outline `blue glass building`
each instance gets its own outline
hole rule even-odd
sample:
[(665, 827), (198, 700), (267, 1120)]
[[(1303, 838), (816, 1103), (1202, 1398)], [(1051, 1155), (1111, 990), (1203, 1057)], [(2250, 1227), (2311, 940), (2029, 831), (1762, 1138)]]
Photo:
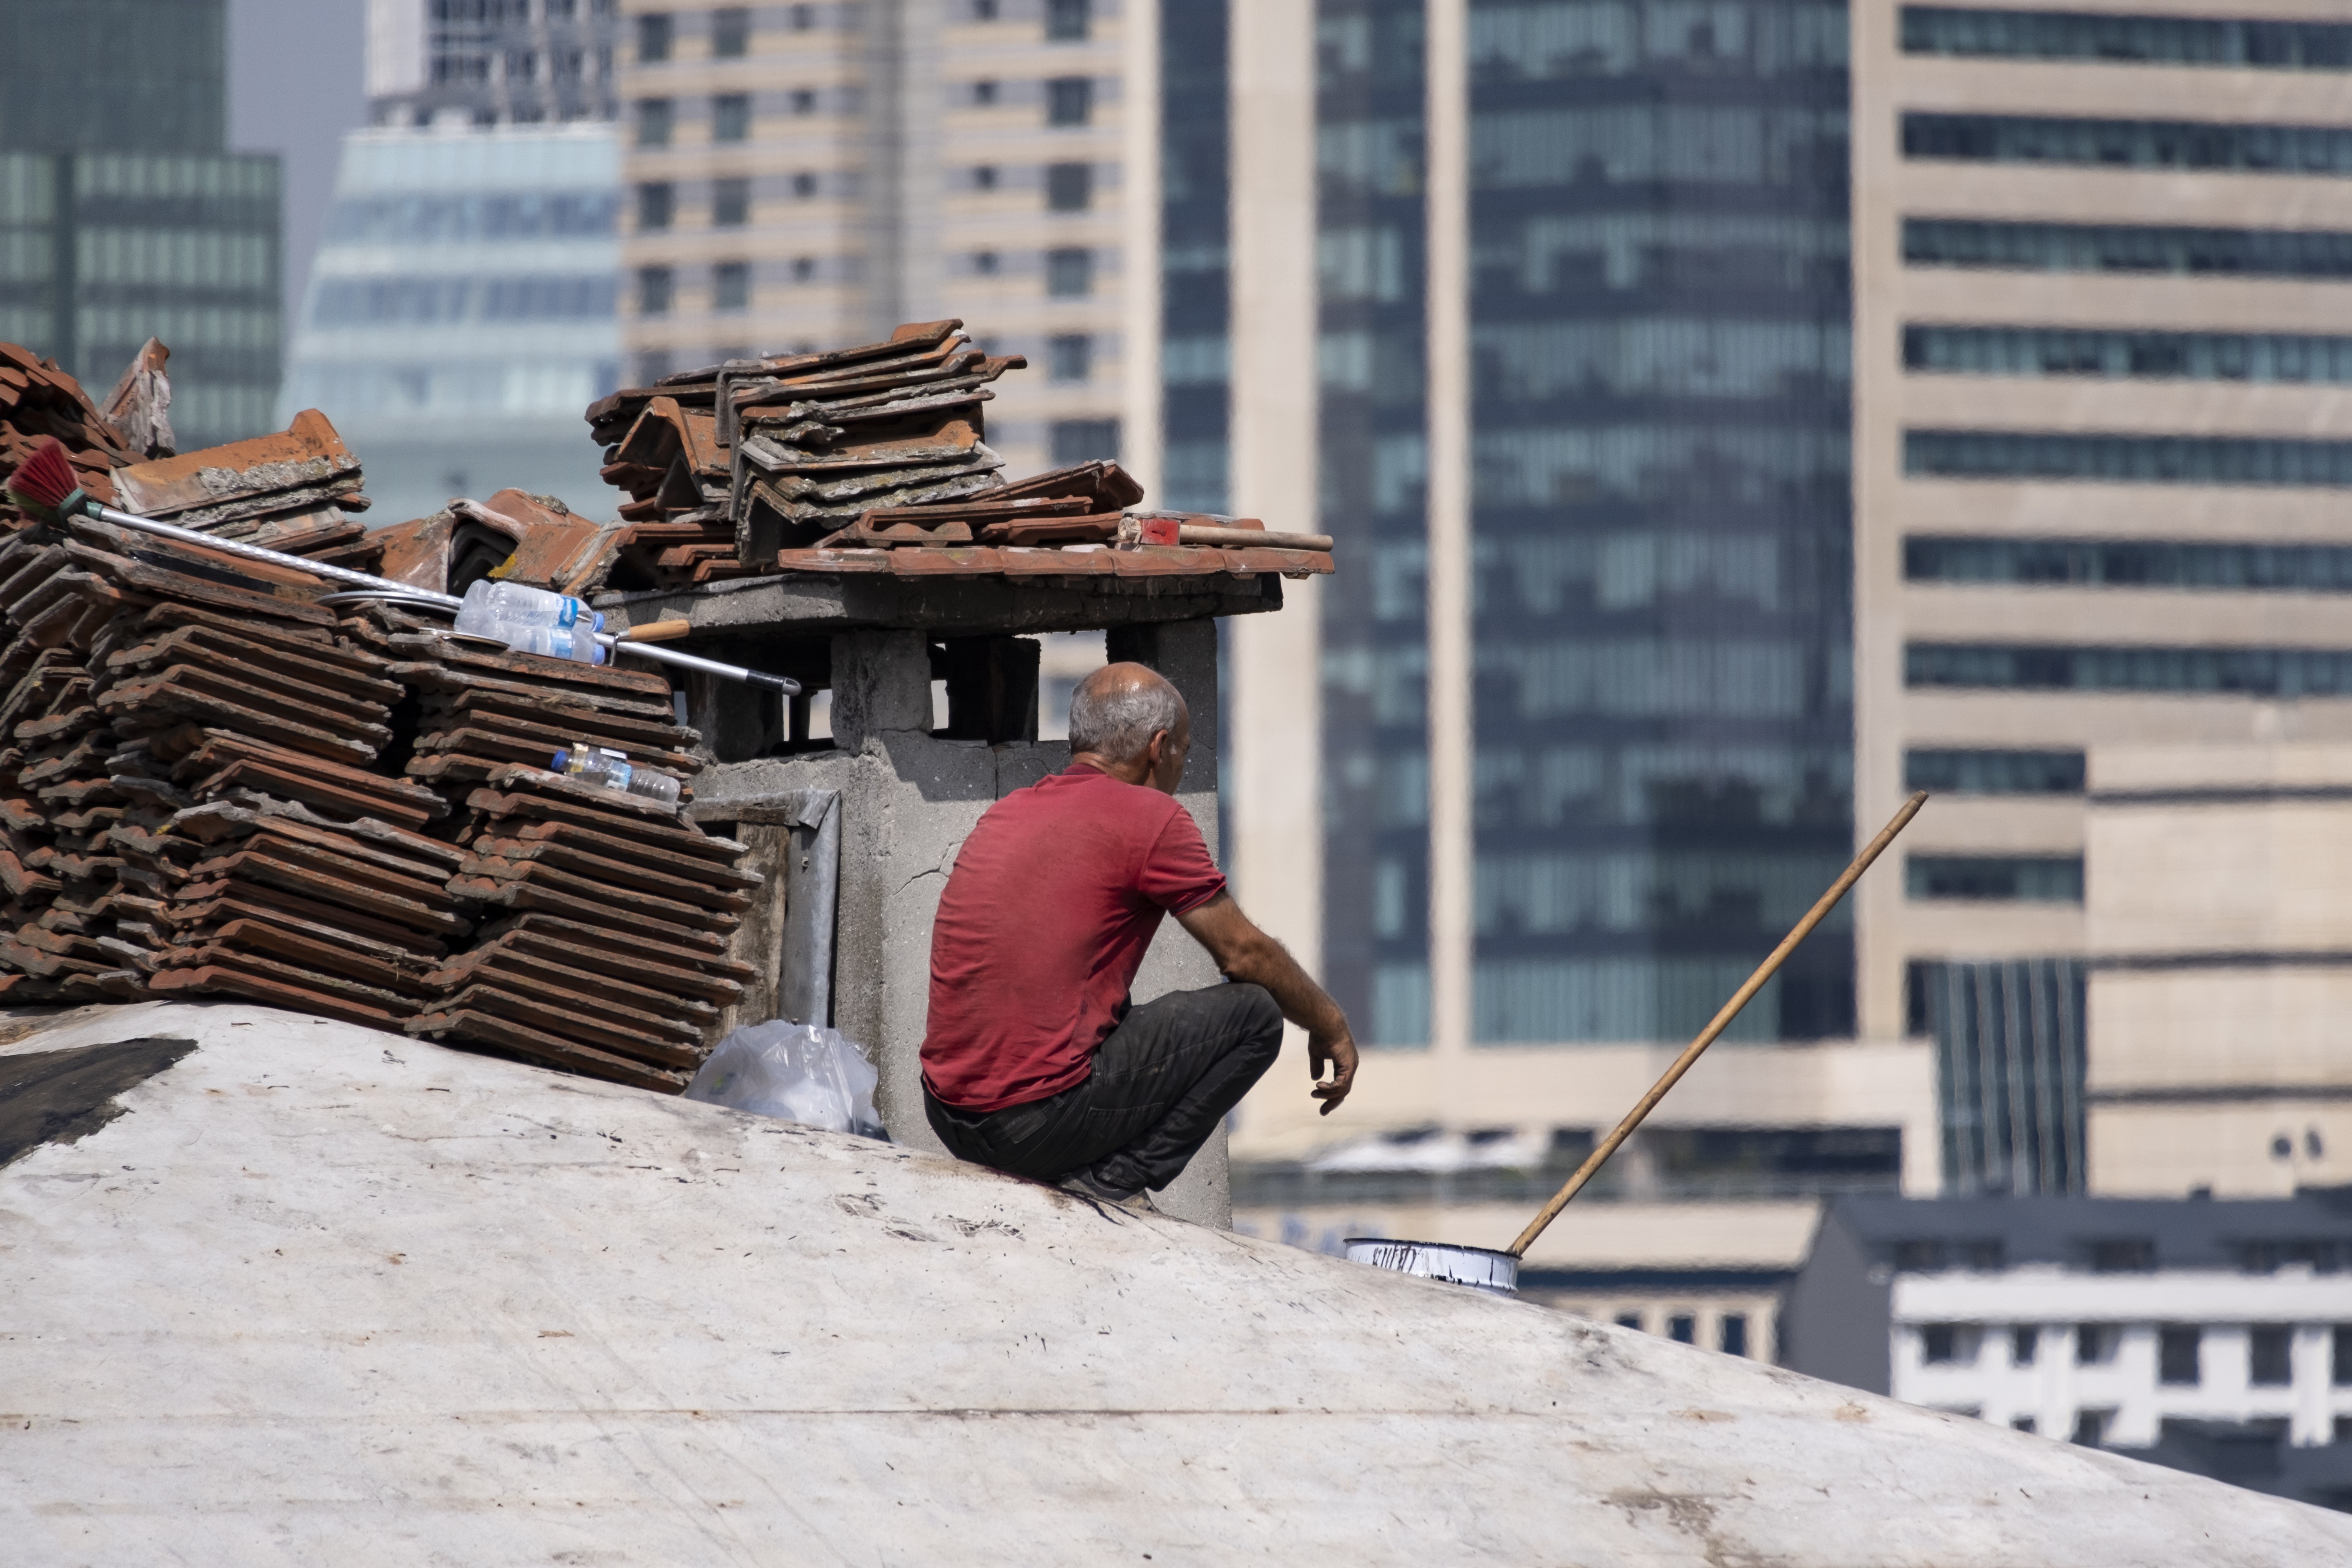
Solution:
[[(1540, 4), (1475, 0), (1470, 8), (1476, 844), (1474, 1038), (1484, 1043), (1683, 1038), (1696, 1032), (1843, 866), (1851, 852), (1850, 365), (1846, 8), (1817, 0), (1552, 0)], [(1853, 1032), (1852, 934), (1842, 926), (1814, 936), (1735, 1026), (1735, 1037), (1796, 1040)]]

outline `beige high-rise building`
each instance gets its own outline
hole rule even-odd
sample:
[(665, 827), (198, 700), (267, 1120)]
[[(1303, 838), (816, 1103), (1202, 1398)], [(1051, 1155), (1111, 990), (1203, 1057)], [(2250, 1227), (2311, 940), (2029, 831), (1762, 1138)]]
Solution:
[[(1937, 1035), (1963, 1089), (1946, 1083), (1944, 1176), (1948, 1191), (2060, 1189), (2084, 1180), (2083, 1101), (2153, 1041), (2102, 1011), (2120, 994), (2107, 977), (2161, 960), (2175, 994), (2226, 991), (2251, 954), (2194, 952), (2179, 922), (2144, 955), (2113, 934), (2133, 901), (2173, 910), (2226, 896), (2226, 865), (2167, 861), (2176, 874), (2221, 880), (2127, 890), (2085, 885), (2087, 821), (2096, 814), (2103, 747), (2193, 746), (2225, 780), (2231, 751), (2352, 733), (2352, 16), (2338, 0), (2068, 0), (2064, 6), (1928, 7), (1859, 0), (1853, 9), (1856, 817), (1875, 822), (1916, 786), (1938, 795), (1905, 840), (1903, 874), (1864, 882), (1857, 896), (1859, 1026), (1868, 1036)], [(2217, 1114), (2263, 1079), (2272, 1016), (2200, 1039), (2200, 1050), (2245, 1053), (2244, 1070), (2208, 1072), (2200, 1103)], [(2088, 875), (2132, 879), (2156, 862), (2111, 854)]]
[[(1136, 179), (1130, 56), (1135, 5), (1099, 0), (888, 0), (741, 5), (692, 0), (624, 0), (621, 89), (625, 152), (623, 330), (632, 376), (641, 380), (734, 356), (870, 341), (900, 321), (957, 315), (991, 352), (1026, 354), (1031, 367), (997, 384), (989, 439), (1016, 475), (1056, 462), (1117, 455), (1150, 477), (1154, 412), (1151, 268), (1129, 263), (1154, 251), (1157, 181), (1147, 156)], [(1144, 389), (1140, 411), (1129, 412), (1130, 379)], [(1150, 374), (1130, 378), (1139, 351)]]

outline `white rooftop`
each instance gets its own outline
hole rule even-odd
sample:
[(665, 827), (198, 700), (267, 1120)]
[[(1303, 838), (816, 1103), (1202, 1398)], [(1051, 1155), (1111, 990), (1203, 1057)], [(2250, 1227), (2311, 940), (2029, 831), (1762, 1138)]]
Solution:
[(0, 1171), (0, 1534), (8, 1563), (1234, 1563), (1918, 1565), (2297, 1564), (2352, 1561), (2352, 1520), (1556, 1313), (1165, 1219), (1132, 1217), (950, 1162), (255, 1007), (152, 1005), (85, 1011), (0, 1047), (0, 1083), (23, 1054), (149, 1037), (194, 1038), (200, 1048), (119, 1097), (128, 1112), (72, 1143), (44, 1143)]

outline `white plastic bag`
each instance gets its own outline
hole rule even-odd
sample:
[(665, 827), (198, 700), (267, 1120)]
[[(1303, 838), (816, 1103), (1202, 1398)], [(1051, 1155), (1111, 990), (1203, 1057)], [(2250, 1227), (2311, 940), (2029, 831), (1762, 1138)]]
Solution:
[(878, 1074), (859, 1047), (835, 1029), (776, 1020), (735, 1029), (726, 1036), (700, 1068), (683, 1097), (824, 1130), (886, 1139), (873, 1099)]

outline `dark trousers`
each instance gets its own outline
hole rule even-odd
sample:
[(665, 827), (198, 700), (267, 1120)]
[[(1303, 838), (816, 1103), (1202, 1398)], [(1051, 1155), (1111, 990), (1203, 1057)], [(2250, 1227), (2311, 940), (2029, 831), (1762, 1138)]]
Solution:
[(944, 1105), (925, 1089), (927, 1119), (948, 1150), (960, 1159), (1047, 1182), (1084, 1170), (1106, 1188), (1160, 1190), (1178, 1176), (1227, 1114), (1272, 1064), (1280, 1050), (1284, 1021), (1269, 993), (1256, 984), (1224, 984), (1196, 991), (1174, 993), (1130, 1009), (1097, 1048), (1087, 1080), (1045, 1100), (981, 1113)]

